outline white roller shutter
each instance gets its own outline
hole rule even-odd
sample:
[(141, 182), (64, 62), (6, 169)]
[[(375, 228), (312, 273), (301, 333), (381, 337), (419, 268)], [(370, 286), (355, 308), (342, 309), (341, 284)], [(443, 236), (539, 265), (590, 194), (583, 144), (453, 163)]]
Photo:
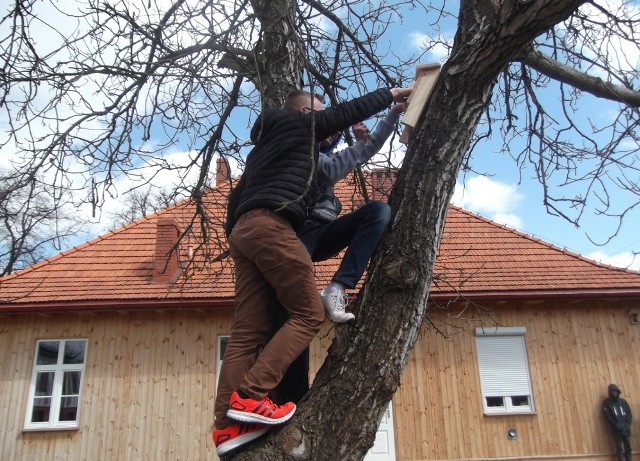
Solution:
[(530, 395), (531, 392), (524, 339), (522, 335), (517, 336), (480, 336), (476, 337), (480, 372), (484, 396), (491, 396)]
[[(478, 361), (483, 397), (494, 397), (531, 396), (532, 394), (527, 355), (524, 338), (525, 328), (518, 328), (495, 327), (490, 329), (476, 328), (476, 340)], [(509, 408), (511, 399), (506, 404)]]

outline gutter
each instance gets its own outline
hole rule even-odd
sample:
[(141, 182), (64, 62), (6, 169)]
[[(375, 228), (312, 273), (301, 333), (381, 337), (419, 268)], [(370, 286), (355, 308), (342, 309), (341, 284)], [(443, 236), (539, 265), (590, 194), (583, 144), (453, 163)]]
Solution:
[(231, 309), (234, 305), (234, 297), (225, 298), (168, 299), (154, 299), (87, 301), (66, 301), (35, 303), (16, 303), (0, 305), (0, 316), (12, 314), (47, 314), (70, 313), (74, 312), (81, 313), (112, 312), (151, 311), (186, 310), (214, 310)]
[(613, 299), (640, 298), (640, 288), (613, 288), (611, 289), (577, 289), (555, 290), (540, 290), (488, 291), (462, 291), (430, 292), (429, 297), (429, 301), (439, 302), (448, 301), (472, 300), (497, 301), (522, 300), (538, 301), (536, 300), (562, 300), (571, 299), (575, 300), (594, 299)]
[[(16, 303), (0, 304), (0, 315), (19, 314), (47, 314), (77, 312), (92, 313), (96, 312), (139, 311), (198, 310), (211, 310), (232, 309), (234, 305), (234, 297), (216, 298), (166, 299), (97, 300)], [(533, 301), (556, 300), (585, 300), (594, 299), (607, 300), (640, 298), (640, 288), (614, 288), (608, 289), (528, 290), (506, 291), (464, 291), (430, 292), (428, 302), (485, 301), (503, 301), (520, 300)], [(354, 298), (358, 295), (354, 293), (350, 298)]]

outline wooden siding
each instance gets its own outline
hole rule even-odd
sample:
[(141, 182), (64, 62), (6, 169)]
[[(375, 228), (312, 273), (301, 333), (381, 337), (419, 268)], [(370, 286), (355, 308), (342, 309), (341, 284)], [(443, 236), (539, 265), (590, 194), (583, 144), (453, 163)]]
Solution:
[[(525, 337), (536, 413), (527, 415), (484, 416), (477, 359), (474, 327), (447, 339), (426, 328), (422, 332), (394, 399), (395, 421), (398, 459), (405, 461), (422, 460), (549, 459), (612, 460), (612, 448), (601, 412), (601, 403), (610, 382), (617, 382), (636, 415), (632, 431), (632, 448), (639, 448), (640, 386), (640, 325), (630, 325), (628, 312), (636, 303), (586, 301), (570, 304), (563, 302), (506, 304), (491, 306), (493, 319), (502, 326), (526, 326)], [(508, 428), (518, 429), (517, 440), (507, 440)], [(481, 324), (496, 325), (486, 318)]]
[[(210, 436), (214, 397), (217, 336), (229, 333), (232, 311), (190, 311), (12, 316), (0, 319), (0, 460), (193, 460), (216, 459)], [(599, 408), (609, 382), (617, 382), (636, 414), (640, 416), (640, 325), (630, 325), (627, 312), (636, 305), (631, 302), (610, 303), (584, 302), (569, 304), (565, 302), (502, 304), (493, 307), (493, 318), (504, 326), (527, 326), (525, 335), (536, 415), (484, 416), (473, 329), (478, 323), (448, 340), (424, 327), (393, 401), (398, 461), (447, 460), (542, 459), (612, 460), (610, 444)], [(36, 339), (77, 338), (89, 339), (79, 429), (70, 431), (24, 432), (23, 428)], [(317, 370), (331, 341), (331, 325), (328, 321), (311, 348), (311, 368)], [(517, 428), (518, 440), (506, 440), (507, 428)], [(636, 421), (631, 445), (637, 450), (639, 425)]]
[[(0, 459), (39, 461), (147, 460), (152, 461), (217, 459), (211, 437), (216, 377), (216, 349), (218, 335), (229, 335), (233, 315), (231, 310), (222, 311), (182, 312), (118, 313), (15, 316), (4, 316), (0, 321)], [(33, 432), (23, 431), (36, 339), (88, 338), (88, 346), (80, 418), (79, 430)], [(330, 325), (328, 321), (311, 348), (312, 367), (318, 369), (331, 342)]]
[[(0, 458), (4, 460), (191, 460), (212, 459), (211, 428), (215, 387), (215, 349), (217, 335), (229, 332), (230, 312), (168, 312), (79, 315), (4, 317), (0, 327)], [(36, 339), (75, 338), (88, 338), (88, 344), (79, 429), (70, 431), (22, 432)]]

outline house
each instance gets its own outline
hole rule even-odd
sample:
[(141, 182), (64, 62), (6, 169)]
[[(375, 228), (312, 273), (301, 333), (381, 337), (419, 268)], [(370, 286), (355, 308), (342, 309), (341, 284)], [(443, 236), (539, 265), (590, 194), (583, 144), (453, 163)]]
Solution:
[[(228, 185), (214, 188), (207, 198), (209, 242), (202, 243), (201, 227), (188, 200), (74, 248), (0, 280), (0, 457), (4, 460), (199, 460), (216, 458), (210, 435), (216, 382), (225, 337), (229, 334), (233, 311), (233, 279), (230, 259), (220, 257), (225, 250), (220, 228)], [(453, 206), (448, 211), (429, 303), (429, 314), (368, 460), (613, 460), (612, 449), (599, 408), (609, 382), (617, 382), (635, 412), (640, 413), (640, 273), (605, 266)], [(311, 369), (317, 370), (332, 339), (329, 321), (311, 346)], [(371, 172), (368, 196), (379, 199), (389, 189), (392, 179), (383, 172)], [(339, 186), (345, 210), (362, 202), (362, 194), (350, 179)], [(335, 260), (316, 265), (319, 286), (325, 283), (337, 265)], [(634, 423), (633, 448), (640, 448), (638, 423)], [(185, 239), (178, 238), (188, 228)]]

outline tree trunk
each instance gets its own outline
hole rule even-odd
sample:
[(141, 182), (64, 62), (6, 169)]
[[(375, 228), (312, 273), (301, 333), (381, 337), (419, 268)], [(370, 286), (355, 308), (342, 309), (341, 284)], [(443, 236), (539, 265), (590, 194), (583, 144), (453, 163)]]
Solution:
[(272, 431), (271, 435), (235, 455), (232, 460), (277, 460), (342, 461), (362, 459), (373, 443), (378, 424), (397, 387), (423, 322), (435, 258), (448, 206), (462, 159), (467, 150), (480, 118), (489, 101), (495, 80), (501, 70), (532, 39), (565, 18), (581, 4), (583, 0), (509, 1), (497, 2), (485, 1), (461, 1), (459, 25), (451, 56), (443, 68), (426, 111), (413, 135), (390, 200), (394, 214), (393, 223), (370, 266), (367, 281), (360, 294), (355, 311), (357, 325), (336, 325), (336, 337), (310, 391), (303, 400), (295, 417), (287, 424)]
[(294, 29), (296, 2), (289, 0), (252, 0), (253, 9), (261, 24), (261, 34), (260, 39), (254, 51), (258, 74), (255, 82), (262, 96), (262, 109), (282, 108), (287, 96), (290, 92), (299, 88), (300, 77), (303, 67), (304, 59), (300, 42)]

